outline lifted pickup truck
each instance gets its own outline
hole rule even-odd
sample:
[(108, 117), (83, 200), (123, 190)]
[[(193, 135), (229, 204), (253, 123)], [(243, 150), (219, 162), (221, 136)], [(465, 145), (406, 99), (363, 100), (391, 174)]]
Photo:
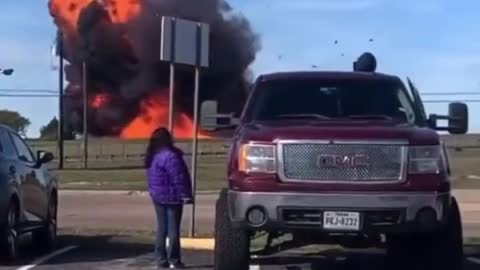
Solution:
[[(228, 270), (243, 270), (249, 268), (251, 239), (264, 231), (268, 236), (265, 248), (258, 255), (268, 255), (282, 250), (314, 244), (339, 244), (348, 248), (386, 247), (388, 255), (397, 262), (419, 260), (430, 269), (460, 269), (463, 262), (462, 228), (459, 207), (451, 192), (451, 173), (446, 149), (437, 131), (447, 131), (453, 134), (465, 134), (468, 129), (468, 107), (461, 103), (450, 103), (448, 116), (426, 115), (419, 93), (408, 78), (408, 89), (399, 77), (374, 72), (292, 72), (263, 75), (257, 79), (240, 119), (227, 118), (229, 123), (219, 126), (217, 119), (225, 115), (214, 115), (215, 122), (207, 118), (201, 123), (207, 128), (208, 121), (218, 128), (236, 128), (228, 156), (228, 188), (222, 191), (217, 202), (215, 229), (215, 269)], [(291, 241), (272, 247), (273, 240), (286, 234), (290, 236)], [(438, 119), (448, 120), (448, 127), (438, 127)]]

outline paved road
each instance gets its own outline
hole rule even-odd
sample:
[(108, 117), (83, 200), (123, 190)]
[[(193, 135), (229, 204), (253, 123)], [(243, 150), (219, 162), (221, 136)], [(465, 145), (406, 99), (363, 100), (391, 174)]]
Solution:
[[(40, 257), (44, 255), (24, 248), (24, 260), (14, 265), (8, 266), (0, 266), (0, 270), (27, 270), (32, 269), (37, 270), (121, 270), (156, 269), (151, 252), (152, 247), (147, 243), (137, 242), (130, 239), (110, 236), (70, 236), (66, 235), (61, 237), (62, 245), (76, 245), (78, 248), (53, 259), (41, 265), (26, 269), (24, 265), (30, 265), (32, 257)], [(307, 253), (290, 252), (269, 258), (253, 259), (251, 263), (251, 270), (261, 270), (301, 270), (306, 269), (317, 270), (348, 270), (367, 269), (376, 270), (393, 269), (382, 251), (377, 250), (355, 251), (344, 251), (337, 249), (318, 249), (318, 251)], [(189, 269), (206, 270), (211, 270), (213, 263), (211, 252), (206, 251), (184, 251), (183, 255)], [(471, 262), (472, 258), (480, 258), (480, 247), (467, 247), (469, 259), (465, 259), (465, 270), (480, 270), (480, 263)], [(402, 268), (406, 269), (418, 269), (416, 268)]]
[[(128, 230), (132, 230), (153, 231), (155, 226), (154, 212), (149, 197), (145, 195), (129, 195), (125, 192), (69, 192), (63, 191), (60, 197), (59, 223), (65, 228), (85, 229)], [(466, 236), (480, 236), (480, 198), (478, 191), (457, 190), (455, 192), (461, 204), (462, 214), (464, 220)], [(214, 210), (215, 201), (218, 195), (210, 194), (204, 194), (197, 197), (196, 217), (197, 231), (198, 235), (209, 235), (213, 234)], [(183, 228), (184, 233), (188, 233), (190, 214), (190, 206), (185, 209)]]
[[(152, 208), (148, 196), (128, 195), (122, 193), (74, 192), (62, 192), (60, 198), (59, 222), (63, 230), (59, 248), (74, 246), (77, 248), (36, 266), (34, 262), (45, 255), (31, 249), (27, 246), (23, 248), (23, 259), (11, 266), (0, 266), (0, 270), (17, 270), (42, 269), (49, 270), (64, 269), (68, 270), (87, 269), (103, 270), (110, 269), (128, 270), (132, 269), (153, 269), (153, 263), (151, 254), (152, 246), (149, 239), (136, 239), (116, 235), (117, 231), (128, 231), (132, 230), (153, 231), (155, 223)], [(386, 269), (386, 260), (384, 255), (381, 251), (371, 250), (359, 252), (340, 252), (336, 250), (324, 250), (311, 254), (284, 254), (275, 257), (252, 261), (252, 269), (258, 269), (257, 265), (261, 265), (259, 269), (327, 269), (331, 270), (350, 269)], [(480, 197), (477, 192), (463, 191), (455, 191), (460, 201), (465, 225), (466, 237), (480, 236)], [(211, 232), (213, 227), (214, 203), (217, 195), (201, 195), (198, 199), (197, 215), (198, 233), (207, 234)], [(186, 263), (192, 266), (191, 269), (212, 269), (212, 258), (210, 252), (184, 251)], [(469, 260), (465, 260), (466, 270), (480, 270), (480, 245), (467, 247)], [(187, 207), (184, 222), (184, 230), (188, 229), (189, 210)], [(103, 233), (88, 235), (84, 233), (89, 229), (101, 231)], [(477, 258), (476, 263), (471, 261)], [(28, 268), (23, 266), (31, 264)]]

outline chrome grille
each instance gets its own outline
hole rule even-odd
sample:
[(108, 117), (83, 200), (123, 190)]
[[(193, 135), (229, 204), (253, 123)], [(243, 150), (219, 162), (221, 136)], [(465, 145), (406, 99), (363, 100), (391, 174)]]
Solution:
[(405, 146), (399, 145), (365, 144), (333, 144), (311, 143), (288, 143), (280, 145), (281, 171), (281, 175), (284, 181), (331, 181), (335, 182), (344, 181), (400, 181), (403, 177), (403, 166), (405, 158)]

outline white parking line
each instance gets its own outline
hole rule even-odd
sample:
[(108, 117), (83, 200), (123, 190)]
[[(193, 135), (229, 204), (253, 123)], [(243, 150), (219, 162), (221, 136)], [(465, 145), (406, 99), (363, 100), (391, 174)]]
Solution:
[(28, 270), (38, 266), (54, 258), (72, 250), (77, 248), (77, 246), (69, 246), (64, 248), (63, 248), (53, 252), (38, 259), (31, 263), (31, 264), (23, 266), (17, 269), (18, 270)]
[(260, 270), (260, 265), (250, 265), (249, 268), (249, 270)]
[(472, 257), (470, 257), (466, 259), (471, 262), (476, 264), (480, 264), (480, 259)]

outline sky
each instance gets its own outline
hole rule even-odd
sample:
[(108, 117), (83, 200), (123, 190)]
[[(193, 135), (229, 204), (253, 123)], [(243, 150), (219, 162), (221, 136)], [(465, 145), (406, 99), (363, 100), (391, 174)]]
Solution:
[[(236, 12), (248, 18), (254, 31), (259, 35), (262, 48), (251, 67), (256, 75), (271, 72), (297, 70), (351, 70), (353, 61), (364, 51), (374, 52), (378, 59), (378, 71), (412, 79), (421, 93), (436, 92), (480, 92), (480, 36), (478, 32), (480, 2), (476, 0), (449, 1), (444, 0), (241, 0), (229, 0)], [(24, 0), (20, 1), (5, 1), (1, 4), (0, 29), (0, 68), (15, 68), (13, 77), (0, 76), (0, 89), (40, 89), (57, 90), (57, 72), (52, 69), (51, 49), (56, 29), (49, 15), (46, 0)], [(16, 98), (0, 96), (0, 108), (18, 111), (32, 122), (27, 131), (28, 137), (38, 137), (40, 128), (58, 114), (58, 100), (54, 98)], [(480, 115), (480, 103), (468, 103), (470, 112), (470, 133), (480, 133), (480, 120), (475, 119), (474, 115)], [(426, 103), (427, 113), (447, 114), (448, 103)], [(480, 100), (480, 96), (455, 96), (435, 97), (424, 95), (423, 100), (442, 99), (454, 100), (475, 99)]]

